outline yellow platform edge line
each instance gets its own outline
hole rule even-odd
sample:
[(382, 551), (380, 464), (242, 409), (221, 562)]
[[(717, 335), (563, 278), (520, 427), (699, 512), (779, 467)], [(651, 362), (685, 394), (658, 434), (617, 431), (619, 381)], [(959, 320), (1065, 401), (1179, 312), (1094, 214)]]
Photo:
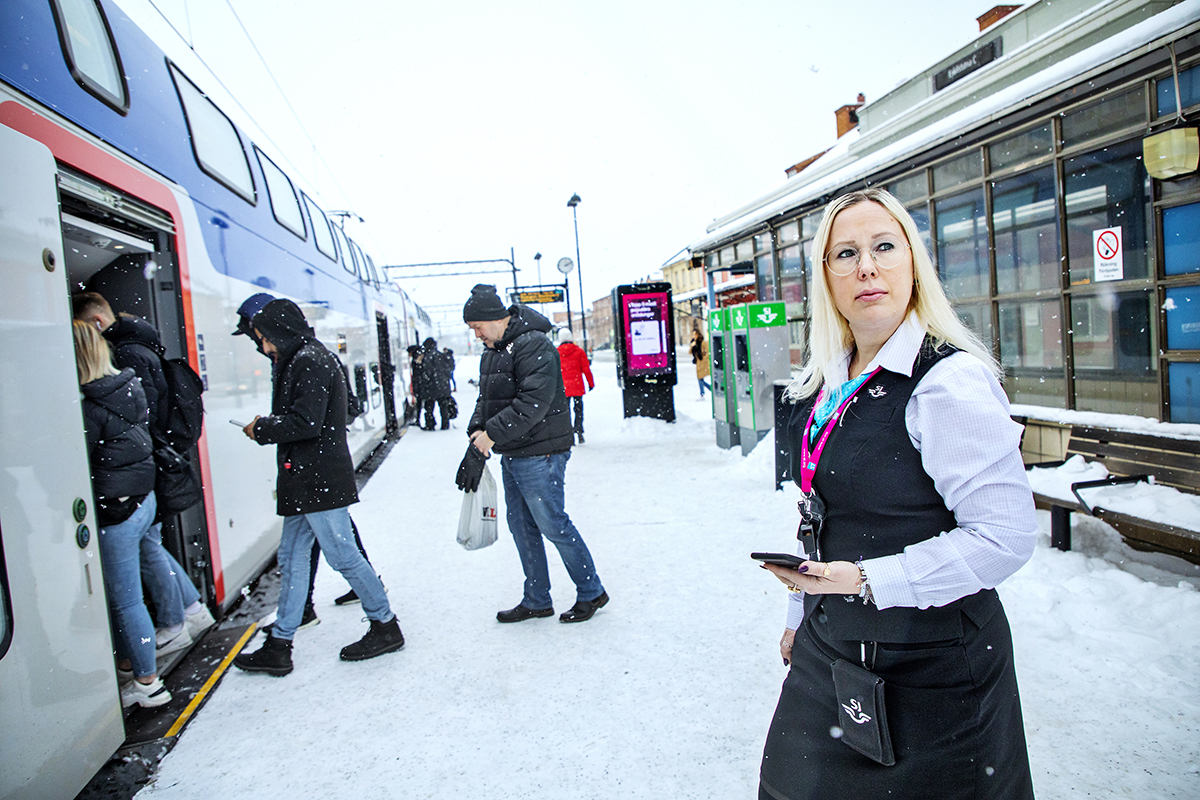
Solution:
[(164, 738), (170, 738), (177, 735), (227, 669), (232, 661), (258, 629), (257, 623), (252, 623), (246, 631), (233, 647), (166, 733)]

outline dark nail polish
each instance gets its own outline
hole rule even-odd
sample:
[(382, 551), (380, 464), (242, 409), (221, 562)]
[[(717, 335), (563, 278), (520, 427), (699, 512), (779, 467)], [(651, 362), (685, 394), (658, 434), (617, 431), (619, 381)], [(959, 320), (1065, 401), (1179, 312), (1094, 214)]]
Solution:
[(802, 573), (806, 573), (808, 570), (808, 566), (806, 565), (801, 565), (798, 570), (798, 571)]

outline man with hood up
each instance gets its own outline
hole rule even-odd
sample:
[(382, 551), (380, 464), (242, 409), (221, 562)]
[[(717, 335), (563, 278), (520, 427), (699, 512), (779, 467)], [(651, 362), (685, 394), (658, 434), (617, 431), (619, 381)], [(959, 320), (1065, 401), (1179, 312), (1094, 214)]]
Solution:
[(233, 664), (246, 671), (282, 676), (292, 672), (292, 640), (302, 621), (310, 571), (310, 554), (315, 537), (329, 564), (346, 578), (360, 599), (371, 626), (363, 639), (340, 650), (342, 660), (360, 661), (402, 648), (405, 642), (381, 581), (354, 544), (348, 507), (358, 500), (352, 461), (346, 438), (347, 385), (336, 357), (317, 341), (300, 308), (290, 300), (278, 299), (267, 303), (253, 318), (252, 325), (261, 338), (264, 352), (274, 356), (272, 415), (256, 419), (244, 428), (246, 435), (261, 445), (277, 444), (277, 512), (284, 520), (278, 558), (281, 580), (277, 619), (263, 647), (255, 653), (241, 653)]
[(464, 491), (475, 491), (492, 448), (499, 452), (507, 507), (507, 521), (519, 552), (525, 577), (523, 598), (516, 607), (497, 613), (497, 621), (509, 623), (553, 615), (544, 538), (554, 543), (576, 588), (576, 603), (559, 617), (561, 622), (580, 622), (591, 618), (609, 599), (598, 576), (589, 550), (565, 510), (565, 470), (574, 440), (558, 354), (546, 333), (552, 329), (549, 321), (537, 312), (518, 304), (506, 309), (492, 285), (477, 284), (464, 308), (464, 320), (486, 347), (481, 359), (478, 401), (467, 428), (470, 441), (455, 482)]

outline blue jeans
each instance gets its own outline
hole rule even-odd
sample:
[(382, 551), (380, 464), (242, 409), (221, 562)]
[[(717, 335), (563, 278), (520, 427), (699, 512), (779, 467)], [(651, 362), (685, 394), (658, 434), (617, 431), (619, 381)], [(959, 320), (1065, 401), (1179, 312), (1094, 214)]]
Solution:
[(548, 567), (543, 537), (555, 545), (577, 590), (577, 601), (592, 601), (604, 592), (589, 550), (565, 511), (565, 469), (570, 456), (570, 451), (547, 456), (525, 457), (502, 456), (501, 463), (507, 510), (507, 522), (516, 544), (525, 576), (523, 605), (532, 609), (552, 608)]
[(706, 388), (711, 392), (711, 387), (708, 382), (703, 378), (698, 378), (699, 387), (701, 399), (704, 397)]
[(200, 598), (199, 593), (175, 558), (162, 546), (161, 523), (155, 523), (140, 543), (141, 565), (141, 577), (154, 603), (158, 627), (171, 628), (183, 623), (185, 609)]
[(393, 617), (382, 581), (356, 547), (347, 506), (326, 511), (284, 517), (278, 560), (281, 578), (277, 617), (271, 636), (291, 641), (301, 622), (308, 593), (313, 541), (318, 541), (328, 563), (344, 577), (361, 600), (367, 619), (383, 622), (390, 621)]
[(99, 528), (98, 543), (101, 558), (103, 579), (115, 636), (115, 647), (118, 660), (131, 659), (135, 676), (144, 677), (156, 674), (156, 648), (155, 629), (143, 599), (140, 569), (140, 551), (142, 540), (148, 537), (156, 512), (156, 498), (152, 491), (133, 514), (122, 523)]

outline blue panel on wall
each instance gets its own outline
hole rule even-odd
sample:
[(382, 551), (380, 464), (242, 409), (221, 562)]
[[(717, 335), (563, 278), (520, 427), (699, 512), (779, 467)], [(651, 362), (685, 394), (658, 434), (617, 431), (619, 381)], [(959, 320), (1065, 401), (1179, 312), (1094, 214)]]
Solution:
[(1165, 209), (1163, 215), (1164, 266), (1167, 275), (1177, 275), (1200, 271), (1200, 203)]
[(1200, 423), (1200, 364), (1186, 363), (1171, 363), (1168, 369), (1169, 393), (1170, 406), (1167, 417), (1169, 421), (1177, 423)]
[(1200, 286), (1167, 288), (1165, 306), (1166, 311), (1167, 345), (1168, 350), (1200, 350)]

